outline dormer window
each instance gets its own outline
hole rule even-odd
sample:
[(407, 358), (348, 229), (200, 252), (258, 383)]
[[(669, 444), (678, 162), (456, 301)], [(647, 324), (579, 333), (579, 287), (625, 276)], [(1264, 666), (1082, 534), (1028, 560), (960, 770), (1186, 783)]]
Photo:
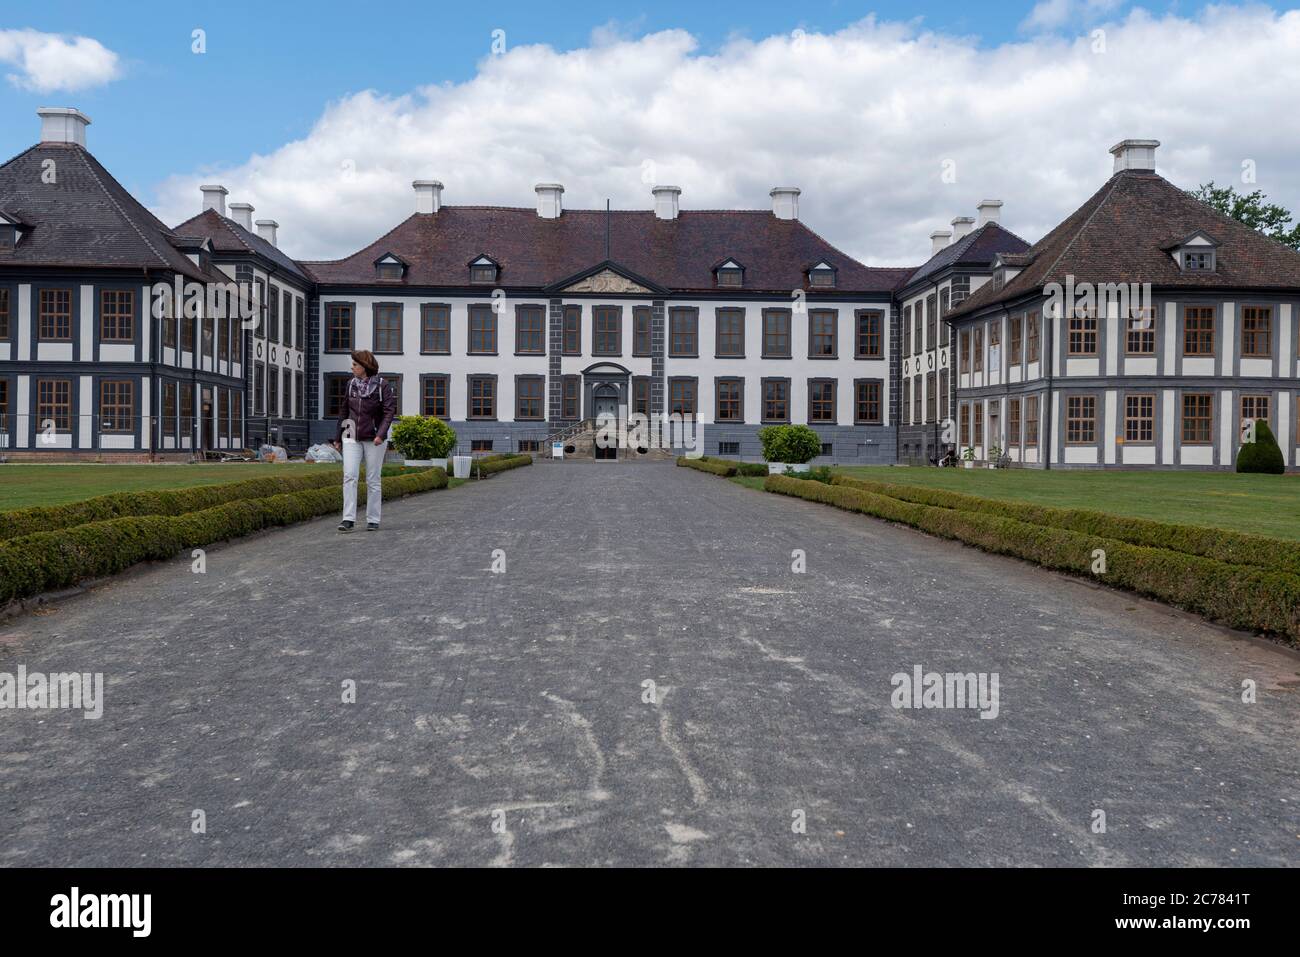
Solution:
[(484, 255), (477, 258), (469, 263), (471, 284), (492, 284), (497, 281), (499, 274), (499, 264), (488, 256)]
[(376, 278), (381, 281), (400, 281), (404, 279), (407, 267), (406, 262), (394, 254), (388, 253), (375, 260)]
[(0, 223), (0, 250), (12, 250), (17, 245), (17, 227)]
[(809, 285), (814, 288), (834, 288), (836, 284), (836, 271), (835, 267), (823, 261), (808, 269)]
[(1217, 249), (1219, 242), (1203, 231), (1199, 230), (1188, 236), (1163, 248), (1170, 254), (1183, 272), (1215, 272), (1217, 267)]
[(728, 259), (717, 265), (713, 269), (716, 285), (722, 287), (730, 287), (735, 288), (743, 286), (744, 267), (734, 260)]

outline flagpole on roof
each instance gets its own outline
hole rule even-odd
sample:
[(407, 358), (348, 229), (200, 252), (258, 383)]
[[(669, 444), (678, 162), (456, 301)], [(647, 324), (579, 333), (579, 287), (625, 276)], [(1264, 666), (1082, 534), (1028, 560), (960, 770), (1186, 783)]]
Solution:
[(607, 197), (606, 216), (605, 228), (606, 236), (606, 261), (610, 260), (610, 199)]

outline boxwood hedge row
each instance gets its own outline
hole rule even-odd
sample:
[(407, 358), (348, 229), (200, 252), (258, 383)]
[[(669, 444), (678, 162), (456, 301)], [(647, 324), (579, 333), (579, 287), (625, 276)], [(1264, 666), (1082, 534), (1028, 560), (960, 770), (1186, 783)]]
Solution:
[[(176, 515), (128, 516), (26, 535), (0, 542), (0, 608), (13, 601), (120, 572), (141, 561), (167, 559), (180, 551), (242, 536), (264, 528), (287, 525), (342, 509), (342, 490), (338, 475), (334, 475), (328, 488), (305, 489), (258, 498), (244, 498)], [(443, 469), (432, 469), (383, 479), (383, 493), (386, 500), (447, 486), (447, 477)], [(364, 484), (357, 491), (364, 500)]]
[[(1085, 575), (1112, 586), (1124, 588), (1197, 613), (1233, 627), (1266, 632), (1286, 637), (1300, 645), (1300, 576), (1256, 566), (1239, 565), (1169, 549), (1134, 544), (1066, 528), (1039, 525), (1003, 515), (982, 513), (901, 500), (841, 483), (832, 485), (775, 475), (766, 479), (765, 490), (818, 502), (904, 524), (992, 552), (1028, 560), (1049, 568)], [(1095, 549), (1105, 550), (1106, 573), (1092, 576)]]
[(689, 458), (685, 456), (679, 456), (675, 463), (680, 467), (686, 467), (723, 477), (730, 477), (737, 474), (737, 468), (735, 463), (703, 458)]
[(44, 531), (48, 531), (129, 516), (171, 516), (210, 508), (223, 503), (322, 488), (341, 484), (340, 471), (328, 468), (319, 474), (259, 478), (224, 484), (175, 489), (116, 493), (60, 505), (31, 507), (0, 513), (0, 541)]
[(510, 469), (531, 465), (533, 461), (532, 456), (526, 453), (504, 454), (484, 457), (474, 462), (474, 469), (480, 476), (486, 476)]
[(1084, 509), (1068, 509), (989, 499), (951, 491), (868, 481), (837, 474), (832, 481), (836, 484), (875, 493), (904, 501), (966, 511), (1003, 516), (1036, 525), (1060, 528), (1137, 545), (1166, 549), (1240, 565), (1250, 565), (1300, 575), (1300, 543), (1222, 529), (1183, 525), (1120, 516)]

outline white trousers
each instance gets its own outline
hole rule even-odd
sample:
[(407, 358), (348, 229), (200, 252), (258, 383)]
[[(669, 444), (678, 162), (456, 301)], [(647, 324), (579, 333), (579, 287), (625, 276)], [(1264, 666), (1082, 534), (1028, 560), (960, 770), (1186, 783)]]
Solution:
[(344, 476), (343, 493), (344, 500), (343, 521), (356, 521), (357, 493), (360, 467), (363, 456), (365, 461), (367, 494), (366, 513), (367, 523), (380, 523), (382, 500), (382, 470), (387, 444), (375, 445), (373, 439), (361, 441), (345, 439), (343, 443)]

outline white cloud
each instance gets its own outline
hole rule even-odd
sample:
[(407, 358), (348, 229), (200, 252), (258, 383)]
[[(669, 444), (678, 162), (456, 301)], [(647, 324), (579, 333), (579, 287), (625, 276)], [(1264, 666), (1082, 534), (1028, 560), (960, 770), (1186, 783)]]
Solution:
[[(766, 207), (772, 185), (802, 186), (801, 216), (811, 227), (864, 262), (914, 264), (928, 257), (928, 234), (987, 198), (1004, 199), (1003, 222), (1030, 241), (1038, 238), (1100, 186), (1110, 172), (1109, 146), (1128, 136), (1162, 140), (1156, 163), (1169, 179), (1191, 188), (1203, 180), (1234, 181), (1247, 158), (1257, 162), (1259, 189), (1300, 210), (1300, 125), (1291, 122), (1300, 76), (1300, 11), (1280, 14), (1261, 8), (1210, 8), (1193, 19), (1136, 12), (1106, 27), (1106, 53), (1094, 53), (1092, 39), (1043, 35), (986, 49), (975, 39), (920, 31), (915, 25), (867, 20), (839, 32), (732, 42), (712, 55), (700, 55), (691, 35), (671, 31), (565, 52), (528, 45), (485, 60), (474, 78), (462, 84), (426, 87), (397, 98), (364, 91), (328, 105), (307, 137), (233, 168), (175, 177), (159, 187), (159, 215), (174, 224), (198, 211), (200, 182), (223, 181), (233, 195), (279, 221), (285, 248), (305, 258), (345, 255), (376, 239), (414, 210), (412, 179), (439, 178), (448, 203), (531, 206), (535, 182), (563, 182), (567, 207), (650, 208), (649, 180), (683, 186), (682, 209)], [(945, 159), (956, 162), (956, 183), (940, 181)]]
[(1074, 23), (1090, 23), (1117, 10), (1122, 4), (1123, 0), (1041, 0), (1033, 8), (1028, 16), (1021, 24), (1021, 28), (1028, 31), (1057, 30)]
[(81, 90), (108, 83), (120, 75), (119, 56), (95, 40), (87, 37), (45, 33), (29, 29), (16, 30), (0, 30), (0, 62), (16, 67), (19, 72), (6, 74), (9, 82), (23, 89), (41, 93)]

